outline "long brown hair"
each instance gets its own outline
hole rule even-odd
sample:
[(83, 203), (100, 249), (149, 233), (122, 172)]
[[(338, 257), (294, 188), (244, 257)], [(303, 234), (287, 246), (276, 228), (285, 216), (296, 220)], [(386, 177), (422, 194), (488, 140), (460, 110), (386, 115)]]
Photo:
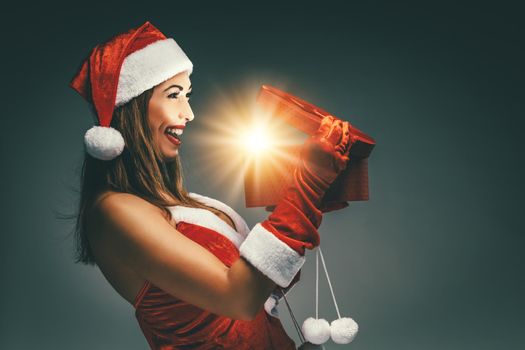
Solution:
[[(182, 165), (179, 156), (168, 162), (162, 160), (159, 150), (152, 141), (152, 136), (147, 117), (148, 105), (153, 92), (152, 88), (114, 110), (111, 126), (121, 132), (125, 142), (125, 148), (121, 155), (110, 161), (104, 161), (96, 159), (85, 152), (80, 177), (80, 194), (78, 210), (75, 215), (76, 223), (74, 231), (76, 244), (75, 262), (92, 265), (96, 264), (86, 233), (86, 227), (89, 210), (98, 195), (106, 191), (124, 192), (136, 195), (144, 199), (163, 210), (171, 221), (171, 212), (165, 207), (171, 205), (180, 205), (203, 208), (207, 208), (189, 196), (183, 185)], [(161, 194), (166, 194), (172, 197), (174, 201), (170, 201)]]

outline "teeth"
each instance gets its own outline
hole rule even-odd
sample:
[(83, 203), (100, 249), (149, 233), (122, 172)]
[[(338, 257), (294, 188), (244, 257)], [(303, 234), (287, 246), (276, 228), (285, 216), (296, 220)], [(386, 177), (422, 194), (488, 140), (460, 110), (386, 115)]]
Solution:
[(181, 129), (172, 128), (168, 128), (166, 131), (171, 134), (174, 135), (172, 134), (179, 136), (183, 134), (183, 130)]

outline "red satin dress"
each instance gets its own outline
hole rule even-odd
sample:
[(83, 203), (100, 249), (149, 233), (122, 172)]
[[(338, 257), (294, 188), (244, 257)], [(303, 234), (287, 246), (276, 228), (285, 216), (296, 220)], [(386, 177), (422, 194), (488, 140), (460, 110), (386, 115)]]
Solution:
[[(296, 349), (295, 343), (286, 333), (279, 319), (270, 315), (262, 307), (254, 320), (238, 320), (215, 314), (188, 303), (169, 294), (147, 280), (136, 297), (133, 305), (138, 323), (152, 350), (191, 349), (221, 349), (252, 350), (275, 349), (283, 350)], [(234, 211), (223, 203), (191, 192), (190, 195), (204, 204), (218, 209), (229, 215), (238, 229), (234, 229), (208, 210), (175, 206), (169, 208), (177, 222), (176, 229), (208, 250), (229, 267), (240, 257), (238, 247), (248, 232), (246, 222)]]

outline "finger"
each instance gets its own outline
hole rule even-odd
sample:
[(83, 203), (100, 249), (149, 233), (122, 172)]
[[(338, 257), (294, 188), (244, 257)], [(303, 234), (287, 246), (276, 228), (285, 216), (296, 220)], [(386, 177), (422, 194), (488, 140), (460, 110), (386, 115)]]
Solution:
[(342, 151), (343, 155), (347, 150), (349, 145), (350, 137), (349, 123), (347, 122), (343, 122), (342, 132), (342, 136), (340, 144)]
[(336, 153), (333, 161), (336, 169), (339, 172), (343, 171), (347, 166), (349, 161), (349, 157), (345, 155), (341, 155), (340, 153)]
[(334, 145), (338, 145), (340, 141), (342, 134), (342, 121), (340, 120), (335, 120), (333, 123), (329, 133), (326, 137), (327, 140)]
[(321, 123), (319, 128), (316, 133), (316, 134), (321, 135), (327, 135), (329, 132), (334, 119), (334, 117), (330, 115), (326, 116), (321, 120)]
[(350, 127), (348, 122), (343, 122), (342, 127), (342, 133), (341, 142), (336, 146), (335, 150), (343, 155), (347, 153), (349, 145), (350, 137), (350, 133), (349, 129)]

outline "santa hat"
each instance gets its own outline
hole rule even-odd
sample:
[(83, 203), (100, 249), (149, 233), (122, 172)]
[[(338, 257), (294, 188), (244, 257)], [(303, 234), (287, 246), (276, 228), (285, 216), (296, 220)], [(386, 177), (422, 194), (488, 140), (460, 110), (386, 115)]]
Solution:
[(87, 131), (84, 138), (86, 150), (91, 156), (103, 160), (109, 160), (113, 159), (122, 153), (124, 146), (124, 139), (118, 130), (110, 127), (114, 108), (124, 104), (151, 88), (182, 72), (192, 73), (193, 67), (192, 63), (173, 38), (168, 38), (150, 23), (146, 22), (142, 25), (114, 37), (107, 42), (99, 45), (94, 48), (89, 56), (83, 63), (79, 71), (69, 85), (92, 105), (97, 115), (98, 124)]

